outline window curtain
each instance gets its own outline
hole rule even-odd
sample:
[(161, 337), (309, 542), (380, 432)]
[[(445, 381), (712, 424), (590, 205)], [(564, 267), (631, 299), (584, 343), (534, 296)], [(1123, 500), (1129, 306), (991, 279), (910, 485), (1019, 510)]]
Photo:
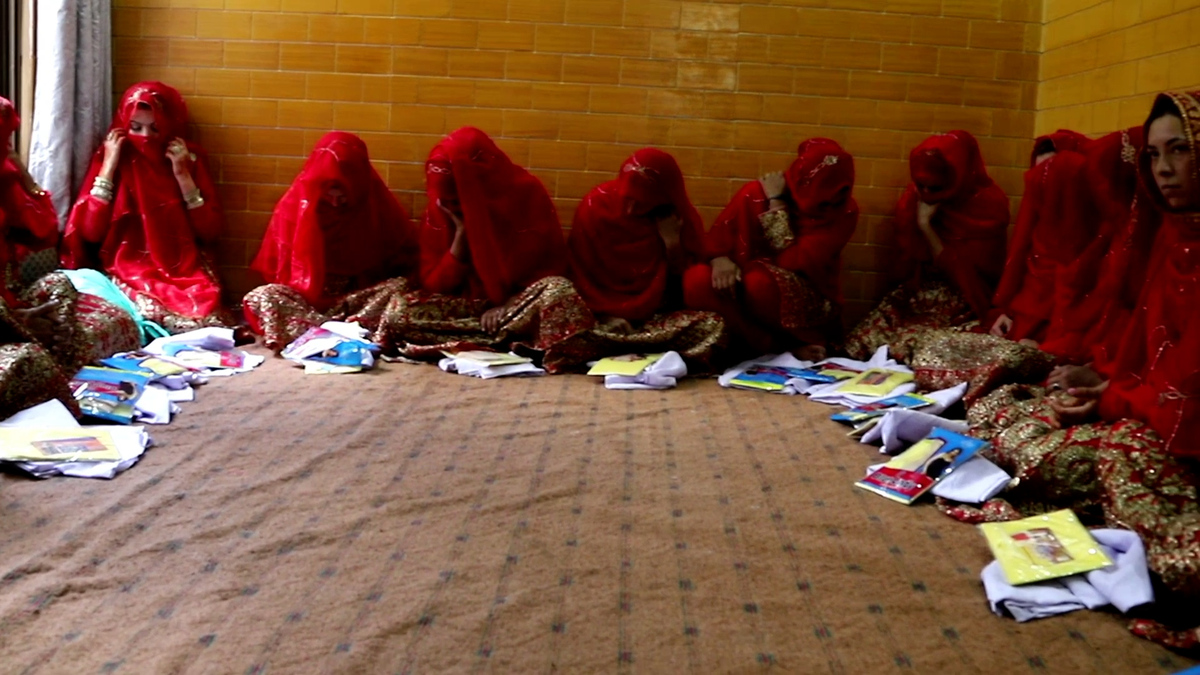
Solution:
[(36, 30), (36, 66), (33, 120), (29, 158), (29, 171), (42, 187), (51, 191), (60, 222), (64, 224), (91, 157), (111, 119), (112, 100), (111, 47), (111, 0), (37, 0)]

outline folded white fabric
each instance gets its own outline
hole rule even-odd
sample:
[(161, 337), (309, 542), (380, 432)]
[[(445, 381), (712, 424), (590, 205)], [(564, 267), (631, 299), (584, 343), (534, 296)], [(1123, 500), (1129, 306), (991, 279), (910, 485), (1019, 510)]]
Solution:
[(623, 390), (659, 390), (672, 388), (676, 386), (678, 378), (685, 377), (688, 373), (686, 364), (680, 355), (674, 351), (668, 351), (661, 358), (645, 368), (641, 373), (635, 376), (611, 375), (605, 376), (605, 385), (606, 389)]
[(438, 365), (443, 371), (486, 379), (514, 376), (539, 376), (545, 374), (545, 370), (531, 363), (523, 363), (503, 365), (487, 365), (465, 359), (459, 359), (452, 357), (440, 359)]
[(184, 345), (204, 350), (219, 351), (233, 349), (235, 345), (233, 328), (217, 327), (209, 327), (156, 339), (147, 345), (144, 350), (152, 354), (167, 354), (167, 347), (171, 345)]
[[(741, 363), (725, 371), (718, 379), (719, 385), (723, 387), (731, 387), (732, 380), (752, 366), (759, 365), (802, 369), (811, 367), (814, 362), (799, 360), (789, 353), (777, 355), (767, 355)], [(805, 392), (812, 383), (802, 379), (793, 379), (786, 382), (781, 393), (789, 395), (794, 395)]]
[[(932, 487), (930, 491), (936, 496), (962, 503), (982, 503), (1000, 493), (1012, 479), (1009, 475), (989, 460), (976, 455), (949, 473)], [(865, 475), (869, 475), (885, 465), (883, 463), (868, 465)]]
[[(121, 456), (121, 460), (96, 462), (17, 462), (17, 466), (37, 477), (47, 477), (58, 475), (78, 477), (111, 479), (137, 462), (152, 441), (144, 426), (135, 425), (103, 425), (94, 427), (108, 432)], [(51, 400), (20, 412), (0, 423), (3, 427), (48, 428), (94, 428), (80, 426), (74, 417), (59, 400)]]
[(1095, 609), (1111, 604), (1124, 614), (1134, 607), (1153, 602), (1154, 598), (1143, 546), (1137, 534), (1128, 531), (1111, 529), (1097, 529), (1090, 532), (1115, 564), (1103, 569), (1050, 581), (1013, 587), (1007, 582), (998, 562), (994, 561), (985, 566), (981, 574), (989, 604), (997, 615), (1011, 614), (1019, 623), (1082, 609)]
[(933, 428), (941, 428), (964, 434), (968, 431), (968, 425), (965, 421), (949, 420), (921, 410), (898, 409), (886, 412), (875, 425), (865, 433), (861, 440), (862, 444), (882, 444), (881, 452), (888, 454), (897, 454), (913, 443), (926, 437)]

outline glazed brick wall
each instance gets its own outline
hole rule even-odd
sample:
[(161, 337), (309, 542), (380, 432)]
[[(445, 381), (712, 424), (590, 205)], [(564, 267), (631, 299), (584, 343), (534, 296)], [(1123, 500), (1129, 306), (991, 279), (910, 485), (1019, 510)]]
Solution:
[(190, 104), (194, 135), (211, 153), (229, 223), (218, 253), (219, 270), (233, 298), (260, 282), (247, 270), (274, 206), (317, 139), (330, 128), (352, 131), (366, 139), (378, 170), (415, 215), (423, 208), (423, 159), (442, 135), (462, 125), (476, 125), (491, 134), (505, 151), (544, 180), (568, 228), (578, 201), (592, 186), (613, 176), (622, 160), (639, 147), (655, 145), (675, 154), (688, 180), (688, 190), (708, 223), (743, 182), (788, 165), (799, 141), (811, 136), (832, 136), (856, 156), (856, 195), (864, 214), (845, 256), (844, 284), (852, 320), (885, 291), (880, 273), (889, 250), (891, 211), (907, 179), (907, 151), (930, 133), (963, 127), (978, 136), (993, 175), (1016, 203), (1035, 125), (1043, 3), (1018, 0), (797, 0), (753, 3), (662, 0), (114, 0), (115, 80), (118, 91), (141, 79), (161, 79), (179, 88)]
[(1143, 123), (1155, 94), (1163, 90), (1200, 88), (1200, 0), (1046, 0), (1039, 87), (1038, 134), (1065, 127), (1094, 135)]

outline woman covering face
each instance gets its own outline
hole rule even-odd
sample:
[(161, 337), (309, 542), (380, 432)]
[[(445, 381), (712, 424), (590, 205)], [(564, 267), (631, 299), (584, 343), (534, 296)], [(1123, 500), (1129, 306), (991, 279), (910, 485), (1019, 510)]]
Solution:
[(64, 235), (63, 264), (68, 267), (84, 266), (102, 268), (138, 306), (142, 314), (173, 332), (188, 330), (204, 325), (229, 324), (232, 320), (220, 305), (221, 288), (202, 249), (215, 241), (224, 225), (215, 187), (200, 147), (186, 139), (188, 116), (184, 101), (176, 90), (159, 82), (141, 82), (129, 88), (121, 98), (109, 132), (94, 156), (84, 181), (83, 191), (71, 212)]

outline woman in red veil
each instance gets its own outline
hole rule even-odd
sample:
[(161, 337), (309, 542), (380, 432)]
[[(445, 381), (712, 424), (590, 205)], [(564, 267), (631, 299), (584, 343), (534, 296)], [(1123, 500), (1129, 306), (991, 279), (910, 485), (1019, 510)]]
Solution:
[[(1148, 565), (1167, 588), (1193, 604), (1200, 595), (1200, 503), (1194, 462), (1200, 455), (1200, 319), (1194, 309), (1200, 301), (1200, 181), (1196, 142), (1200, 129), (1200, 92), (1160, 94), (1144, 127), (1145, 147), (1137, 160), (1142, 183), (1160, 221), (1151, 248), (1128, 247), (1122, 255), (1142, 259), (1147, 274), (1138, 299), (1123, 321), (1108, 324), (1115, 349), (1092, 367), (1061, 367), (1051, 376), (1046, 390), (1012, 386), (999, 389), (975, 404), (969, 412), (973, 435), (992, 441), (992, 458), (1020, 478), (1019, 488), (979, 509), (950, 506), (948, 513), (968, 521), (1011, 519), (1022, 515), (1018, 509), (1071, 508), (1109, 526), (1138, 532), (1146, 546)], [(1172, 632), (1156, 622), (1140, 620), (1130, 625), (1135, 633), (1175, 647), (1196, 650), (1200, 645), (1198, 631)]]
[(689, 267), (705, 259), (703, 223), (687, 194), (682, 172), (672, 155), (652, 147), (635, 151), (622, 165), (618, 177), (593, 188), (578, 206), (568, 240), (572, 281), (599, 322), (595, 334), (595, 357), (634, 352), (678, 351), (685, 360), (703, 366), (709, 363), (714, 349), (723, 343), (724, 323), (717, 313), (683, 310), (682, 277)]
[(83, 189), (70, 214), (64, 235), (62, 258), (65, 268), (92, 267), (105, 271), (138, 307), (144, 317), (174, 333), (206, 326), (232, 324), (233, 318), (221, 305), (221, 288), (204, 251), (221, 233), (223, 218), (202, 148), (186, 139), (188, 118), (185, 102), (174, 88), (159, 82), (141, 82), (130, 87), (121, 99), (108, 135), (94, 156), (84, 180)]
[(82, 365), (117, 352), (139, 347), (137, 326), (126, 312), (94, 296), (79, 293), (63, 274), (39, 268), (55, 268), (58, 221), (48, 193), (38, 187), (12, 147), (12, 135), (19, 126), (19, 119), (9, 100), (0, 98), (0, 146), (4, 158), (0, 166), (0, 297), (0, 419), (55, 397), (73, 410), (78, 411), (66, 383)]
[(366, 330), (375, 330), (391, 297), (411, 290), (409, 278), (417, 275), (419, 253), (416, 227), (370, 162), (367, 147), (357, 135), (333, 131), (320, 139), (297, 177), (276, 206), (263, 241), (252, 266), (268, 283), (248, 293), (242, 302), (250, 328), (264, 336), (266, 346), (279, 351), (307, 329), (329, 320), (358, 321)]
[(564, 341), (590, 331), (595, 323), (592, 314), (567, 278), (568, 256), (556, 209), (541, 181), (509, 159), (483, 131), (467, 126), (448, 135), (432, 150), (426, 163), (427, 201), (420, 237), (421, 293), (391, 300), (380, 331), (386, 348), (414, 358), (440, 358), (443, 352), (476, 347), (507, 348), (516, 342), (540, 355), (551, 372), (567, 367), (566, 354), (558, 349)]
[(684, 280), (687, 306), (720, 313), (742, 345), (756, 355), (793, 349), (799, 358), (818, 360), (825, 356), (825, 346), (839, 342), (841, 315), (840, 271), (841, 252), (855, 231), (859, 213), (852, 191), (855, 176), (853, 158), (831, 139), (815, 138), (800, 143), (797, 157), (785, 172), (747, 183), (723, 210), (708, 235), (708, 261), (689, 270)]
[(897, 249), (888, 278), (901, 285), (891, 293), (851, 332), (845, 347), (853, 358), (867, 359), (879, 346), (888, 345), (894, 357), (907, 360), (913, 348), (909, 341), (923, 330), (955, 327), (987, 317), (1004, 266), (1009, 209), (1008, 198), (988, 175), (977, 141), (968, 131), (954, 131), (928, 138), (910, 152), (909, 164), (912, 180), (898, 203), (895, 225)]

